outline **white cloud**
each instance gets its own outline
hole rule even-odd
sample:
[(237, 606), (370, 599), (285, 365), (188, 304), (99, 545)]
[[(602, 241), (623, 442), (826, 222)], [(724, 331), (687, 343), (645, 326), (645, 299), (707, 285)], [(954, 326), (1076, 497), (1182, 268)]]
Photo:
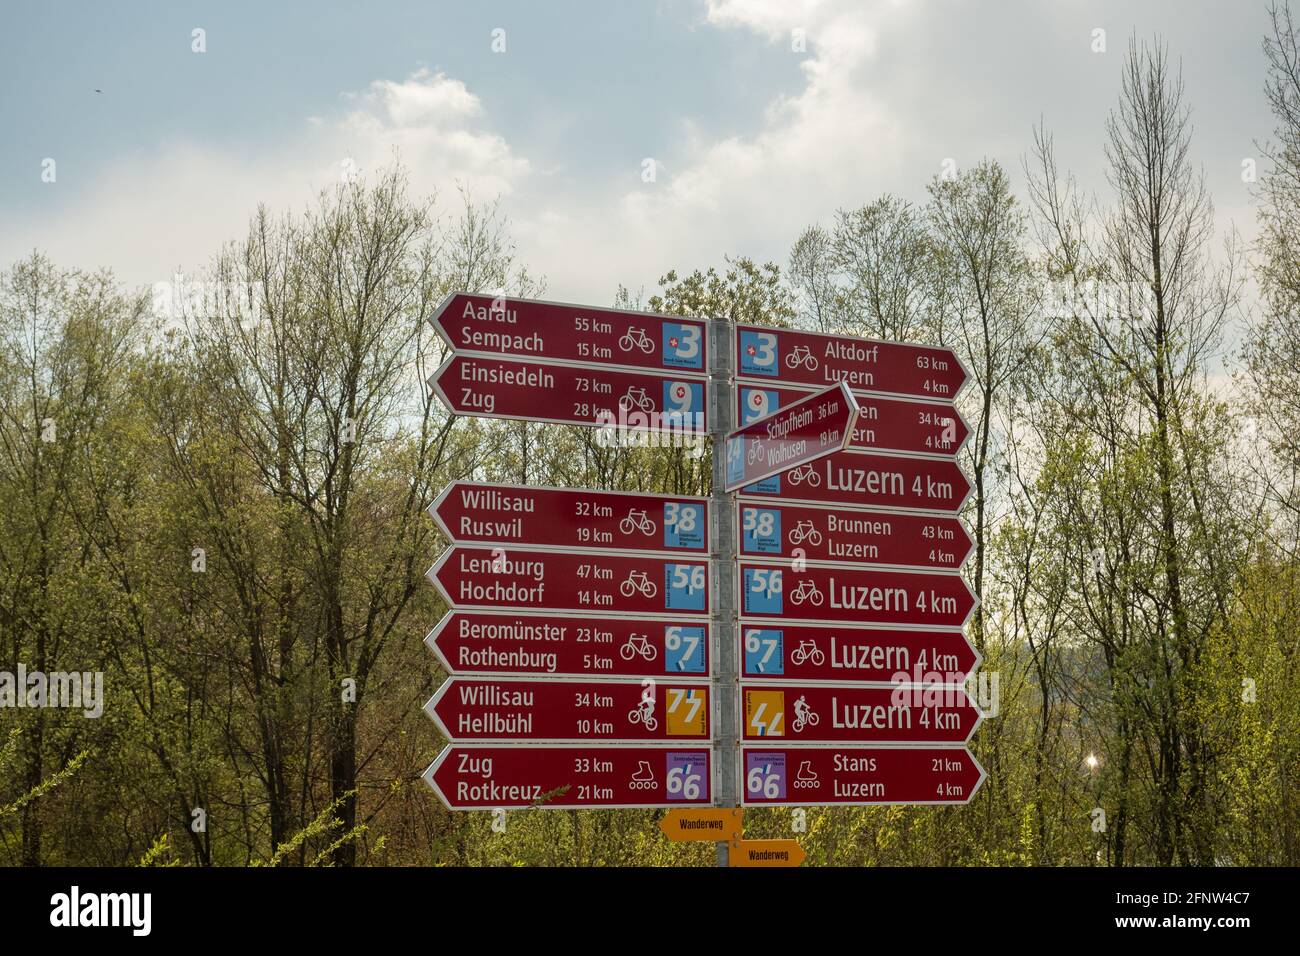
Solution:
[[(650, 283), (667, 269), (720, 263), (723, 254), (745, 254), (782, 261), (801, 228), (828, 216), (838, 206), (866, 201), (901, 174), (904, 128), (889, 106), (888, 91), (875, 86), (862, 75), (877, 49), (879, 34), (901, 15), (898, 3), (810, 0), (795, 4), (773, 0), (709, 0), (704, 21), (714, 28), (747, 30), (772, 47), (768, 55), (802, 57), (803, 89), (769, 103), (761, 127), (747, 135), (709, 140), (695, 124), (683, 120), (684, 155), (661, 156), (657, 179), (620, 192), (614, 201), (591, 205), (585, 214), (579, 249), (569, 242), (558, 255), (545, 248), (525, 249), (525, 257), (549, 276), (552, 296), (573, 299), (580, 294), (608, 297), (615, 282)], [(807, 52), (791, 50), (792, 30), (804, 30)]]
[[(772, 97), (750, 130), (722, 135), (710, 116), (718, 101), (708, 90), (682, 104), (678, 130), (659, 144), (621, 143), (658, 161), (656, 182), (641, 182), (640, 154), (625, 156), (617, 166), (593, 167), (584, 144), (584, 111), (610, 107), (599, 91), (573, 95), (522, 143), (475, 93), (475, 83), (422, 68), (402, 79), (381, 78), (342, 96), (334, 109), (286, 119), (281, 140), (238, 146), (171, 142), (115, 160), (75, 202), (59, 199), (72, 167), (60, 164), (60, 184), (41, 188), (48, 207), (0, 232), (0, 261), (11, 261), (37, 245), (68, 265), (111, 265), (130, 282), (149, 284), (179, 265), (191, 271), (203, 265), (222, 241), (240, 235), (259, 201), (274, 209), (301, 209), (319, 188), (337, 179), (345, 158), (363, 172), (390, 164), (395, 149), (408, 168), (415, 191), (448, 193), (460, 181), (481, 201), (502, 196), (524, 264), (546, 277), (551, 298), (606, 303), (619, 283), (650, 289), (666, 270), (719, 264), (726, 253), (784, 262), (801, 228), (888, 192), (922, 199), (924, 185), (950, 155), (963, 167), (989, 154), (1016, 175), (1032, 123), (1042, 114), (1062, 133), (1062, 159), (1097, 184), (1100, 123), (1113, 100), (1116, 62), (1088, 53), (1088, 22), (1031, 7), (995, 16), (980, 4), (917, 5), (881, 0), (703, 0), (698, 25), (734, 38), (746, 70), (758, 63), (796, 78), (784, 94)], [(1222, 127), (1243, 108), (1209, 109), (1196, 117), (1211, 129), (1197, 143), (1219, 149), (1209, 164), (1234, 182), (1249, 123)], [(1249, 234), (1253, 219), (1240, 188), (1238, 202), (1220, 206)], [(807, 40), (805, 52), (790, 49), (795, 29)], [(723, 101), (746, 92), (738, 79)], [(1222, 67), (1206, 67), (1206, 77), (1221, 77)], [(550, 76), (522, 81), (548, 84)]]
[(368, 92), (360, 97), (350, 94), (348, 98), (360, 100), (363, 106), (355, 115), (367, 116), (377, 113), (385, 114), (391, 126), (402, 127), (420, 124), (436, 127), (460, 123), (481, 113), (481, 105), (477, 97), (470, 93), (463, 82), (449, 78), (441, 73), (433, 74), (426, 68), (420, 68), (405, 81), (377, 80), (372, 83)]
[(307, 117), (277, 144), (257, 151), (178, 142), (119, 158), (103, 170), (76, 201), (59, 202), (59, 182), (45, 187), (52, 202), (49, 211), (5, 230), (0, 242), (0, 261), (11, 262), (38, 246), (61, 264), (84, 267), (111, 266), (124, 281), (145, 286), (167, 278), (177, 266), (192, 274), (204, 266), (222, 242), (240, 236), (259, 201), (276, 210), (304, 208), (318, 190), (339, 180), (347, 160), (361, 173), (388, 165), (396, 152), (407, 165), (416, 192), (452, 193), (457, 183), (470, 184), (478, 196), (507, 196), (529, 177), (530, 166), (500, 135), (485, 128), (481, 101), (461, 81), (422, 69), (401, 81), (379, 80), (362, 92), (343, 95), (344, 108), (335, 115)]
[[(0, 245), (0, 259), (11, 260), (37, 244), (61, 262), (85, 266), (109, 264), (127, 281), (149, 285), (179, 266), (191, 272), (203, 266), (222, 241), (239, 236), (259, 201), (274, 209), (300, 209), (319, 188), (336, 180), (346, 159), (363, 173), (387, 165), (396, 153), (406, 163), (415, 191), (448, 193), (457, 182), (468, 186), (477, 200), (504, 197), (523, 263), (546, 277), (552, 298), (607, 303), (618, 283), (650, 288), (667, 269), (719, 264), (724, 253), (782, 260), (801, 227), (826, 218), (837, 206), (864, 201), (903, 176), (905, 125), (890, 109), (889, 93), (866, 78), (884, 31), (898, 27), (899, 5), (838, 0), (710, 0), (702, 15), (707, 28), (739, 32), (764, 47), (764, 56), (798, 58), (803, 86), (768, 103), (758, 127), (745, 135), (719, 138), (692, 116), (681, 116), (681, 135), (659, 153), (657, 182), (643, 183), (639, 167), (589, 172), (579, 187), (561, 188), (545, 168), (572, 158), (549, 156), (538, 169), (498, 132), (469, 84), (423, 68), (400, 80), (382, 79), (342, 96), (338, 111), (304, 118), (278, 145), (254, 151), (179, 143), (121, 160), (101, 174), (88, 199), (6, 233), (22, 237), (23, 246)], [(798, 28), (807, 36), (806, 52), (791, 50), (791, 31)]]

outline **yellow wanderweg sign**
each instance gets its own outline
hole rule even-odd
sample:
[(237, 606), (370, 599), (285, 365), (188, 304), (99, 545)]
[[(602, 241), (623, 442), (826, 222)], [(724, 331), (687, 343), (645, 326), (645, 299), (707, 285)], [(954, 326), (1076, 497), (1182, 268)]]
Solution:
[(740, 836), (743, 824), (743, 811), (737, 808), (681, 808), (671, 810), (659, 822), (660, 829), (670, 840), (682, 842), (687, 841), (732, 841)]
[(798, 867), (804, 860), (807, 855), (797, 841), (785, 839), (773, 839), (771, 840), (735, 840), (731, 842), (728, 862), (730, 866), (749, 867)]

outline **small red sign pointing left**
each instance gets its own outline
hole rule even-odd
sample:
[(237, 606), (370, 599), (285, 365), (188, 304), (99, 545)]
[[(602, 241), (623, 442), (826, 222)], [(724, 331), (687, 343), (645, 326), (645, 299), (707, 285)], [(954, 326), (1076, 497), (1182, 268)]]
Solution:
[(429, 510), (452, 543), (476, 543), (564, 548), (675, 552), (706, 554), (709, 531), (708, 499), (696, 497), (491, 484), (454, 481), (439, 496)]

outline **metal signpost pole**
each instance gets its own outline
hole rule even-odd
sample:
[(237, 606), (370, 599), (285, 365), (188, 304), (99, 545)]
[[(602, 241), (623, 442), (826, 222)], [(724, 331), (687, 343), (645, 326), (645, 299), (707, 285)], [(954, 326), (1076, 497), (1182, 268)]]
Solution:
[[(734, 331), (730, 320), (715, 319), (709, 323), (709, 334), (712, 471), (711, 579), (713, 584), (712, 629), (714, 644), (713, 696), (715, 711), (715, 740), (714, 759), (717, 805), (721, 807), (738, 807), (737, 780), (737, 701), (736, 618), (734, 578), (738, 548), (735, 509), (729, 506), (731, 496), (726, 491), (726, 437), (735, 427), (735, 404), (732, 381), (734, 349)], [(729, 842), (720, 840), (717, 844), (717, 862), (722, 868), (729, 865)]]

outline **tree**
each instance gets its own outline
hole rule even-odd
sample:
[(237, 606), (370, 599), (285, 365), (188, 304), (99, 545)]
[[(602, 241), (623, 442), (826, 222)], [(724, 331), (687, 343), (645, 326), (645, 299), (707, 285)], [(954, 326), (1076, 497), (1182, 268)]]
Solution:
[[(99, 613), (94, 591), (98, 582), (78, 534), (77, 511), (94, 476), (95, 450), (103, 448), (110, 420), (121, 405), (141, 327), (143, 299), (119, 293), (109, 273), (86, 274), (63, 271), (35, 252), (0, 277), (0, 503), (0, 634), (4, 634), (4, 668), (13, 674), (20, 662), (30, 671), (103, 670), (103, 661), (92, 629)], [(19, 794), (39, 789), (51, 764), (60, 773), (83, 741), (96, 734), (78, 714), (36, 707), (15, 712), (21, 731), (16, 781)], [(45, 861), (43, 801), (29, 800), (20, 807), (21, 863), (32, 867)]]
[(1117, 626), (1109, 613), (1096, 618), (1091, 633), (1100, 641), (1119, 713), (1123, 767), (1131, 754), (1145, 760), (1152, 778), (1151, 836), (1153, 857), (1159, 863), (1213, 861), (1211, 809), (1207, 801), (1209, 742), (1194, 716), (1199, 669), (1210, 635), (1223, 622), (1240, 549), (1213, 516), (1224, 474), (1206, 461), (1224, 452), (1220, 409), (1204, 396), (1202, 375), (1226, 319), (1238, 302), (1240, 282), (1233, 248), (1220, 264), (1209, 257), (1214, 215), (1202, 176), (1191, 161), (1191, 123), (1182, 83), (1163, 47), (1134, 40), (1122, 68), (1120, 103), (1108, 119), (1105, 151), (1113, 204), (1095, 225), (1080, 215), (1083, 205), (1057, 173), (1050, 136), (1037, 132), (1031, 193), (1049, 243), (1044, 251), (1052, 278), (1069, 283), (1071, 293), (1056, 330), (1058, 406), (1083, 433), (1098, 434), (1107, 467), (1093, 479), (1116, 522), (1101, 521), (1095, 511), (1078, 517), (1108, 537), (1093, 542), (1101, 598), (1139, 609), (1135, 618), (1125, 608)]

